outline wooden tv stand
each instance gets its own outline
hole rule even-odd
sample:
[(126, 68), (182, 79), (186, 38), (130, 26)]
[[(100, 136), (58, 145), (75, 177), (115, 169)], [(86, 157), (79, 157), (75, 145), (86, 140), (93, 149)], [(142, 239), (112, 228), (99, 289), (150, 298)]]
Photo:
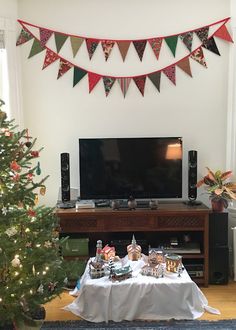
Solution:
[(192, 277), (196, 283), (206, 286), (208, 285), (208, 266), (209, 262), (208, 258), (209, 250), (208, 226), (210, 210), (204, 205), (196, 206), (190, 206), (180, 202), (176, 203), (159, 203), (158, 209), (154, 210), (147, 209), (125, 210), (113, 210), (109, 208), (82, 209), (78, 210), (74, 209), (57, 209), (56, 213), (60, 219), (61, 235), (67, 234), (75, 236), (75, 234), (79, 236), (84, 235), (93, 241), (93, 247), (91, 255), (95, 254), (96, 245), (95, 243), (96, 239), (102, 239), (105, 244), (109, 243), (109, 236), (115, 233), (121, 240), (123, 235), (130, 233), (129, 237), (132, 238), (131, 234), (140, 235), (144, 235), (147, 240), (150, 237), (152, 247), (158, 246), (158, 241), (164, 237), (169, 238), (177, 236), (181, 237), (186, 234), (194, 238), (195, 242), (199, 243), (200, 249), (200, 253), (187, 253), (183, 254), (184, 264), (188, 262), (192, 264), (203, 264), (203, 276)]

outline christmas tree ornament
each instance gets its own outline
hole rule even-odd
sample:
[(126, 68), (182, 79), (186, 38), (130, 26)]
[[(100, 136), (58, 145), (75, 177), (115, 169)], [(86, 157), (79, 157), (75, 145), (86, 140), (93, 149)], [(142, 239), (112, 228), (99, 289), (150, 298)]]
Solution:
[(25, 143), (26, 147), (30, 148), (32, 144), (30, 141), (28, 141)]
[(28, 182), (29, 180), (30, 182), (33, 178), (33, 173), (31, 172), (30, 171), (27, 175)]
[(43, 294), (44, 292), (44, 288), (42, 284), (41, 283), (37, 290), (38, 293)]
[(39, 151), (31, 151), (31, 156), (35, 158), (39, 157)]
[(40, 191), (40, 193), (43, 197), (45, 195), (46, 191), (46, 187), (45, 186), (41, 186)]
[(11, 265), (14, 267), (20, 267), (21, 263), (20, 258), (19, 260), (19, 256), (15, 256), (13, 260), (11, 261)]
[(14, 226), (12, 227), (11, 227), (5, 231), (6, 234), (10, 237), (11, 237), (17, 234), (17, 232), (18, 232), (16, 227)]
[(34, 203), (36, 206), (38, 204), (39, 200), (39, 195), (37, 194), (35, 194)]
[(15, 161), (17, 160), (15, 160), (11, 162), (10, 165), (11, 170), (18, 172), (22, 171), (21, 170), (21, 166)]
[(36, 174), (39, 175), (41, 174), (40, 162), (38, 162), (37, 165), (36, 170)]
[(27, 142), (25, 143), (26, 147), (29, 147), (27, 148), (31, 147), (32, 143), (29, 141), (30, 137), (29, 139), (28, 129), (26, 129), (26, 136)]

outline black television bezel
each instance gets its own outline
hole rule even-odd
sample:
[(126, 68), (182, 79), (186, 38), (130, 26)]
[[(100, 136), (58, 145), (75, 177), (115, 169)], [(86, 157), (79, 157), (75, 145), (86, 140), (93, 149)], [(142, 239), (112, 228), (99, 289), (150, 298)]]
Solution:
[(81, 163), (80, 150), (80, 141), (83, 140), (101, 140), (116, 139), (114, 140), (121, 139), (154, 139), (173, 140), (180, 141), (181, 147), (181, 177), (179, 178), (181, 183), (179, 188), (179, 194), (165, 196), (161, 196), (157, 194), (153, 196), (149, 196), (148, 194), (142, 197), (137, 197), (137, 199), (145, 200), (156, 199), (166, 200), (173, 199), (181, 199), (183, 196), (183, 137), (179, 136), (163, 136), (165, 137), (159, 136), (154, 136), (149, 137), (89, 137), (91, 138), (83, 137), (79, 138), (78, 143), (79, 141), (79, 190), (80, 194), (79, 198), (83, 200), (123, 200), (127, 199), (130, 196), (122, 196), (113, 194), (113, 195), (104, 194), (100, 195), (96, 194), (91, 194), (87, 195), (81, 194), (81, 168), (80, 161)]

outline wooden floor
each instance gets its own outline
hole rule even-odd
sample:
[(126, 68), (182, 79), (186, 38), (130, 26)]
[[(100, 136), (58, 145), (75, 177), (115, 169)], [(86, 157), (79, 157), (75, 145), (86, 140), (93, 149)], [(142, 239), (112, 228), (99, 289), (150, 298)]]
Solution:
[[(231, 282), (227, 285), (210, 285), (207, 288), (201, 287), (202, 292), (204, 293), (207, 299), (210, 306), (220, 310), (221, 315), (216, 315), (205, 312), (203, 316), (199, 319), (204, 320), (210, 320), (214, 321), (222, 319), (229, 319), (236, 318), (236, 282)], [(69, 295), (68, 291), (65, 291), (60, 298), (57, 298), (50, 302), (45, 305), (46, 311), (46, 320), (50, 321), (63, 320), (78, 320), (79, 318), (71, 312), (64, 311), (62, 308), (72, 302), (76, 298)]]

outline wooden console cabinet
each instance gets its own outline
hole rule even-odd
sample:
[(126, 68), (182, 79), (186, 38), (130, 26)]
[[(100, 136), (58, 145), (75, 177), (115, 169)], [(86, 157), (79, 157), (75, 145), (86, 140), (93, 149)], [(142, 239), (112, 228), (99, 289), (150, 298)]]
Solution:
[(186, 234), (193, 238), (195, 242), (199, 243), (200, 249), (200, 253), (196, 253), (192, 254), (188, 253), (183, 254), (184, 263), (199, 264), (203, 265), (203, 276), (192, 277), (197, 284), (208, 286), (208, 272), (209, 232), (209, 214), (210, 210), (204, 205), (196, 206), (189, 206), (182, 203), (159, 203), (158, 209), (154, 210), (147, 209), (125, 210), (113, 210), (109, 208), (82, 209), (78, 210), (74, 209), (57, 209), (56, 213), (60, 219), (61, 235), (69, 235), (79, 237), (89, 237), (92, 243), (93, 248), (90, 255), (95, 255), (96, 243), (96, 239), (102, 239), (104, 244), (108, 244), (114, 234), (121, 239), (128, 236), (131, 240), (133, 233), (136, 237), (144, 238), (149, 241), (150, 240), (149, 244), (153, 247), (157, 246), (164, 239), (168, 239), (172, 237), (181, 237)]

